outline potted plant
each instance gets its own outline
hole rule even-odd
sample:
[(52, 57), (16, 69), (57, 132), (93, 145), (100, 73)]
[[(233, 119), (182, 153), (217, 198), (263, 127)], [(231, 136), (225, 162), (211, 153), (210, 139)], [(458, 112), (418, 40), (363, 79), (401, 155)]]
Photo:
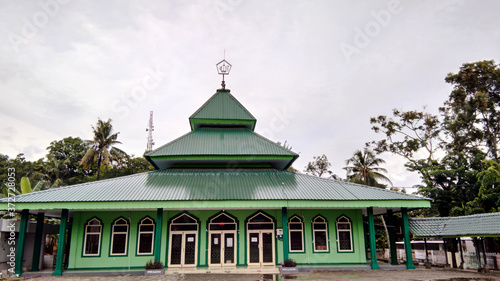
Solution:
[(165, 272), (164, 265), (161, 261), (157, 260), (153, 262), (151, 259), (146, 265), (145, 268), (145, 275), (163, 275)]

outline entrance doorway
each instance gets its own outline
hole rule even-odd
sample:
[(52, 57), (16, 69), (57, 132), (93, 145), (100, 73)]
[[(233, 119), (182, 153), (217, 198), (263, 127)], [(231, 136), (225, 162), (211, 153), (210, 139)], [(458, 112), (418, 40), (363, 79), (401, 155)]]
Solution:
[(171, 221), (170, 230), (169, 260), (168, 267), (191, 267), (196, 266), (197, 262), (198, 227), (198, 223), (196, 219), (187, 214), (183, 214)]
[(274, 223), (272, 218), (262, 213), (258, 213), (249, 219), (247, 225), (247, 242), (248, 248), (247, 253), (248, 265), (261, 266), (265, 266), (269, 265), (272, 266), (275, 264), (274, 237)]
[(217, 266), (221, 267), (236, 266), (236, 253), (237, 245), (236, 232), (237, 226), (236, 221), (225, 213), (221, 213), (209, 221), (209, 266)]

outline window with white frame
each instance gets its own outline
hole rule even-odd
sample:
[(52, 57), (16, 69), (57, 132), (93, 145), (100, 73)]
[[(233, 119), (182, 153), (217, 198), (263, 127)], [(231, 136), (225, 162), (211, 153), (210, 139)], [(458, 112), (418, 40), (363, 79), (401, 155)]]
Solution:
[(342, 216), (337, 219), (336, 225), (337, 231), (337, 235), (338, 251), (341, 252), (348, 252), (353, 250), (352, 245), (352, 226), (351, 222), (348, 217)]
[(111, 240), (111, 244), (110, 255), (126, 255), (127, 253), (128, 232), (129, 228), (129, 224), (127, 220), (123, 218), (119, 218), (113, 223), (112, 227)]
[(89, 220), (85, 226), (84, 245), (84, 249), (83, 256), (100, 256), (100, 249), (102, 229), (102, 224), (100, 220), (96, 218), (92, 218), (94, 219)]
[(320, 216), (318, 216), (314, 218), (312, 222), (313, 236), (314, 251), (317, 252), (327, 252), (329, 251), (328, 242), (328, 225), (327, 221), (324, 217)]
[(295, 216), (291, 217), (288, 222), (289, 242), (289, 251), (292, 252), (302, 252), (304, 251), (303, 230), (303, 223), (301, 218), (295, 215)]
[(152, 218), (146, 217), (140, 221), (138, 229), (138, 238), (137, 255), (152, 255), (153, 253), (154, 238), (155, 224)]

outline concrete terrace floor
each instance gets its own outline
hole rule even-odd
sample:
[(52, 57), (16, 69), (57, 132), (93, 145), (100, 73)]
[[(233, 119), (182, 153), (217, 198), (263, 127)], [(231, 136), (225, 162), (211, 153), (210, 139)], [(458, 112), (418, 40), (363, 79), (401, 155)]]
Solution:
[(266, 272), (260, 272), (243, 270), (236, 273), (232, 272), (226, 273), (210, 272), (212, 273), (200, 272), (182, 272), (180, 271), (167, 273), (166, 275), (146, 276), (132, 275), (106, 276), (102, 275), (88, 276), (90, 275), (51, 277), (53, 276), (9, 278), (5, 280), (59, 281), (65, 280), (72, 281), (130, 281), (134, 280), (149, 281), (199, 281), (252, 281), (285, 280), (293, 279), (300, 280), (352, 280), (356, 281), (379, 280), (385, 280), (416, 281), (425, 280), (442, 281), (446, 280), (461, 281), (471, 280), (484, 281), (493, 281), (500, 280), (500, 271), (493, 271), (488, 274), (481, 274), (471, 270), (442, 269), (442, 268), (425, 269), (424, 267), (418, 267), (414, 270), (381, 270), (377, 271), (367, 270), (316, 270), (291, 274), (280, 275), (274, 271)]

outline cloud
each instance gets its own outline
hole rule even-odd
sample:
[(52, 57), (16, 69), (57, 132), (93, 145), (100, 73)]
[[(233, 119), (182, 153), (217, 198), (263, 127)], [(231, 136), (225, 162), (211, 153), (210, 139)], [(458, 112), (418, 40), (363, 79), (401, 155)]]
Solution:
[[(131, 0), (127, 1), (92, 1), (63, 3), (34, 34), (15, 51), (8, 39), (0, 41), (0, 115), (3, 132), (0, 142), (1, 152), (11, 155), (26, 151), (35, 159), (43, 156), (45, 148), (51, 141), (73, 135), (86, 139), (91, 138), (91, 126), (100, 118), (112, 118), (115, 129), (120, 132), (121, 147), (130, 154), (141, 155), (146, 147), (146, 128), (150, 110), (154, 110), (155, 126), (154, 139), (158, 146), (189, 131), (188, 117), (220, 87), (220, 78), (215, 71), (215, 65), (224, 55), (234, 66), (226, 82), (231, 91), (258, 120), (256, 132), (266, 132), (277, 111), (287, 109), (292, 116), (282, 129), (273, 131), (273, 141), (289, 142), (301, 155), (294, 165), (299, 171), (315, 156), (326, 154), (339, 174), (343, 176), (344, 161), (367, 142), (381, 137), (371, 131), (369, 121), (371, 116), (391, 114), (391, 108), (418, 109), (425, 105), (436, 112), (449, 93), (450, 87), (443, 81), (447, 73), (457, 71), (463, 62), (498, 58), (500, 38), (498, 10), (500, 1), (448, 1), (400, 2), (401, 12), (391, 15), (389, 23), (369, 37), (370, 42), (347, 61), (340, 47), (342, 42), (353, 44), (357, 29), (363, 30), (377, 20), (376, 15), (389, 8), (390, 0), (353, 2), (325, 1), (196, 1), (192, 2)], [(22, 34), (28, 20), (44, 10), (38, 2), (1, 1), (0, 7), (0, 34)], [(412, 186), (420, 180), (405, 172), (402, 162), (388, 157), (387, 165), (396, 186)], [(141, 87), (146, 88), (146, 94), (135, 99), (127, 114), (115, 109)], [(166, 73), (154, 87), (147, 87), (144, 81), (157, 67)]]

